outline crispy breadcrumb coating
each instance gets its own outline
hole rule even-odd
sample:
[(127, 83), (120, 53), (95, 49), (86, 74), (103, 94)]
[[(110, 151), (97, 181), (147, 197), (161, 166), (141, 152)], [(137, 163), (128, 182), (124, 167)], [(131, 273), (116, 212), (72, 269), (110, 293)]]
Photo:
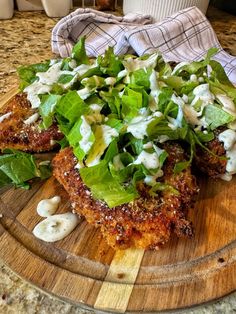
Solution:
[(112, 208), (108, 207), (105, 202), (100, 201), (93, 198), (89, 189), (85, 186), (80, 177), (79, 172), (76, 168), (77, 160), (71, 148), (67, 148), (59, 152), (53, 160), (53, 174), (64, 187), (68, 193), (74, 210), (85, 217), (88, 222), (95, 226), (100, 228), (102, 234), (109, 245), (115, 249), (125, 249), (129, 247), (146, 248), (157, 249), (169, 240), (172, 232), (181, 237), (191, 237), (193, 234), (192, 224), (186, 219), (189, 208), (194, 204), (194, 199), (198, 191), (195, 177), (191, 173), (189, 168), (174, 176), (173, 169), (176, 162), (184, 160), (184, 151), (177, 143), (171, 143), (164, 146), (169, 155), (163, 169), (164, 171), (163, 182), (170, 184), (180, 192), (175, 194), (170, 190), (166, 190), (155, 196), (150, 196), (149, 192), (150, 187), (140, 182), (137, 187), (140, 197), (129, 203)]
[(24, 122), (33, 115), (37, 113), (37, 110), (31, 108), (31, 106), (24, 93), (20, 93), (13, 97), (3, 108), (0, 112), (0, 117), (5, 114), (9, 113), (8, 117), (3, 120), (0, 124), (0, 150), (8, 148), (32, 152), (39, 152), (48, 151), (52, 150), (55, 146), (55, 141), (62, 139), (63, 135), (58, 129), (57, 125), (54, 124), (46, 130), (39, 129), (39, 125), (41, 121), (39, 117), (34, 123), (28, 124)]
[[(217, 177), (220, 175), (225, 174), (226, 170), (227, 161), (226, 156), (226, 151), (225, 151), (223, 143), (220, 142), (218, 138), (219, 133), (222, 132), (222, 129), (218, 129), (220, 130), (215, 131), (215, 138), (211, 141), (207, 143), (205, 143), (205, 146), (214, 154), (211, 154), (207, 151), (198, 146), (196, 150), (195, 160), (194, 161), (196, 166), (201, 172), (205, 173), (209, 176), (215, 178), (213, 177)], [(224, 157), (226, 158), (221, 158)]]

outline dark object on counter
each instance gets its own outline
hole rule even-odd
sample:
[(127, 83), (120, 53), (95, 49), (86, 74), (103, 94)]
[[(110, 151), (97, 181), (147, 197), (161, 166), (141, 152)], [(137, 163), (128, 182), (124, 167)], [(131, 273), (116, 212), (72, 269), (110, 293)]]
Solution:
[(236, 1), (234, 0), (226, 0), (228, 1), (222, 0), (211, 0), (210, 4), (215, 7), (225, 11), (231, 14), (232, 14), (236, 15)]
[(96, 5), (98, 10), (109, 10), (114, 11), (115, 9), (115, 0), (96, 0)]

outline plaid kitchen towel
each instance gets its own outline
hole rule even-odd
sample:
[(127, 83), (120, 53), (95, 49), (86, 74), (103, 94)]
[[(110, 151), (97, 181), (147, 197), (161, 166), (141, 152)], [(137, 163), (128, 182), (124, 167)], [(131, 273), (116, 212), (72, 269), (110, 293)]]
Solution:
[(173, 61), (177, 62), (197, 60), (201, 59), (206, 53), (209, 48), (214, 47), (219, 48), (219, 53), (213, 58), (221, 63), (232, 82), (236, 84), (236, 58), (231, 56), (223, 50), (217, 38), (215, 33), (205, 15), (197, 7), (191, 7), (180, 11), (165, 19), (158, 23), (152, 24), (150, 15), (133, 14), (129, 14), (123, 17), (119, 17), (90, 9), (78, 9), (69, 15), (60, 20), (54, 28), (52, 32), (52, 51), (60, 54), (62, 58), (70, 55), (73, 45), (78, 41), (80, 37), (86, 35), (86, 49), (89, 56), (97, 56), (104, 53), (108, 46), (113, 46), (116, 54), (134, 53), (141, 55), (159, 50), (166, 61)]

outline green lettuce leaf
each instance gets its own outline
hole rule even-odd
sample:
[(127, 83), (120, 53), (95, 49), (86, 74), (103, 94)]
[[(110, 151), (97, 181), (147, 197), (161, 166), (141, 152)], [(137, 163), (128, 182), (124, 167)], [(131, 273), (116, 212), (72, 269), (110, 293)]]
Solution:
[(50, 61), (48, 61), (44, 63), (40, 63), (26, 66), (20, 66), (17, 70), (18, 75), (20, 79), (20, 90), (23, 91), (27, 86), (31, 84), (35, 81), (37, 80), (36, 73), (41, 72), (45, 72), (49, 69), (50, 63)]
[(116, 77), (120, 71), (124, 69), (124, 68), (119, 56), (116, 56), (112, 47), (108, 47), (108, 48), (105, 52), (104, 56), (98, 56), (97, 60), (99, 67), (102, 72), (102, 73), (107, 74), (107, 75), (112, 77)]
[(139, 109), (141, 109), (143, 106), (143, 97), (142, 93), (138, 92), (135, 91), (129, 88), (125, 88), (125, 93), (122, 97), (122, 113), (123, 119), (129, 120), (138, 115)]
[(81, 37), (78, 43), (73, 47), (72, 52), (72, 58), (75, 59), (78, 65), (83, 64), (89, 64), (89, 59), (86, 53), (85, 44), (85, 36), (83, 37)]
[(42, 128), (47, 129), (52, 125), (54, 117), (56, 105), (60, 99), (61, 97), (60, 95), (56, 95), (50, 94), (52, 95), (48, 95), (45, 97), (43, 97), (39, 108), (39, 112), (43, 120), (42, 123)]
[(0, 187), (12, 183), (18, 187), (29, 188), (29, 184), (26, 182), (36, 177), (39, 177), (43, 179), (49, 176), (50, 169), (45, 169), (49, 167), (44, 166), (40, 168), (36, 163), (35, 158), (30, 154), (14, 150), (5, 150), (3, 155), (0, 155)]
[(204, 116), (206, 121), (209, 125), (211, 130), (213, 130), (219, 127), (220, 126), (227, 124), (235, 120), (235, 117), (230, 114), (222, 109), (221, 107), (215, 104), (211, 104), (207, 106), (206, 105), (204, 112)]
[(85, 184), (89, 187), (91, 191), (93, 196), (97, 199), (102, 200), (106, 202), (110, 208), (132, 201), (136, 196), (137, 198), (137, 193), (133, 187), (124, 188), (110, 173), (106, 162), (102, 160), (98, 165), (91, 167), (82, 168), (79, 170), (81, 178)]
[(141, 86), (147, 90), (150, 88), (150, 80), (149, 80), (152, 70), (153, 69), (146, 69), (148, 70), (140, 69), (135, 71), (130, 75), (131, 84), (139, 86)]
[(62, 96), (57, 104), (56, 109), (56, 113), (60, 114), (63, 117), (67, 119), (70, 123), (74, 123), (83, 115), (89, 112), (89, 108), (85, 103), (80, 97), (76, 91), (69, 91), (68, 93)]

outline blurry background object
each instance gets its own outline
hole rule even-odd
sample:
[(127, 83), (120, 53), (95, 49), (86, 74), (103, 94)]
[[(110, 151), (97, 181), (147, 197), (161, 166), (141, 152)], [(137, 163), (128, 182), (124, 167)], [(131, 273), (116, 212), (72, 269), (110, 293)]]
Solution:
[(211, 6), (212, 4), (213, 6), (230, 13), (236, 15), (236, 0), (211, 0), (210, 2)]
[(98, 10), (109, 10), (114, 11), (117, 5), (116, 0), (96, 0), (96, 5)]
[(42, 4), (44, 9), (46, 13), (49, 17), (62, 17), (67, 15), (68, 14), (69, 14), (71, 6), (71, 0), (42, 0)]
[(41, 0), (16, 0), (17, 6), (19, 11), (32, 11), (43, 10), (43, 6), (42, 5)]
[(188, 7), (194, 6), (198, 7), (205, 15), (209, 4), (209, 0), (123, 0), (123, 8), (124, 14), (131, 13), (137, 13), (150, 14), (153, 18), (155, 22), (159, 21), (168, 16), (169, 16), (178, 11)]
[(8, 19), (12, 18), (14, 10), (14, 4), (13, 0), (0, 0), (0, 19)]

